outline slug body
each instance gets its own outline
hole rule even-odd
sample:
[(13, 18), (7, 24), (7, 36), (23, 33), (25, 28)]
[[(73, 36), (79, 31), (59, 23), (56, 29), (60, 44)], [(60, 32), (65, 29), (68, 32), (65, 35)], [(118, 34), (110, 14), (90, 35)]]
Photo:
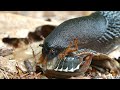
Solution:
[[(43, 46), (42, 53), (42, 58), (43, 56), (46, 61), (51, 62), (50, 69), (49, 67), (46, 69), (50, 70), (54, 70), (57, 62), (58, 62), (57, 58), (59, 54), (60, 53), (67, 48), (71, 41), (73, 41), (76, 37), (78, 40), (78, 48), (79, 50), (83, 49), (82, 50), (86, 49), (91, 50), (96, 52), (105, 54), (109, 55), (115, 50), (119, 48), (120, 40), (120, 11), (97, 11), (99, 12), (92, 13), (92, 14), (88, 16), (80, 17), (68, 20), (64, 22), (55, 28), (45, 39)], [(70, 64), (71, 60), (69, 59), (66, 60), (68, 66), (74, 67), (73, 69), (77, 68), (77, 66), (81, 63), (76, 59), (77, 60), (72, 59), (74, 63), (72, 64)], [(47, 59), (45, 59), (46, 56)], [(66, 70), (62, 71), (63, 72)], [(59, 69), (58, 71), (60, 71)]]

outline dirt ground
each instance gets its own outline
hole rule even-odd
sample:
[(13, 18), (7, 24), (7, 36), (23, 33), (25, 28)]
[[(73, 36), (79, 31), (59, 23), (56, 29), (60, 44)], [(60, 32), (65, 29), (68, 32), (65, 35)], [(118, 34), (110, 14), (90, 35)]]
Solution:
[[(1, 11), (0, 14), (0, 79), (34, 79), (32, 78), (39, 79), (46, 79), (48, 78), (40, 73), (42, 72), (35, 73), (36, 64), (39, 60), (42, 48), (38, 46), (41, 42), (42, 44), (44, 40), (45, 39), (41, 37), (39, 40), (37, 37), (37, 35), (35, 31), (38, 26), (43, 32), (45, 28), (46, 31), (47, 29), (50, 30), (64, 21), (72, 18), (84, 16), (91, 14), (91, 13), (95, 11)], [(100, 77), (105, 79), (108, 78), (112, 79), (113, 78), (111, 74), (106, 74), (108, 75), (102, 74), (98, 72), (97, 73)], [(76, 77), (71, 77), (71, 79), (90, 79), (90, 77), (83, 77), (82, 76), (75, 78)], [(27, 39), (28, 37), (31, 42), (29, 43)], [(36, 36), (32, 35), (35, 34)], [(27, 68), (26, 66), (27, 64)]]

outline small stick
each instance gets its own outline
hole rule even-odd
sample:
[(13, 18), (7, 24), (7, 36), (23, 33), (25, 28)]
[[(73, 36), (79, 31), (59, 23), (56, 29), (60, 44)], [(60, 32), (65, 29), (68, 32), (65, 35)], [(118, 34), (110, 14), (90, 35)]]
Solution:
[(32, 53), (35, 60), (35, 62), (36, 60), (37, 62), (36, 57), (33, 49), (30, 44), (31, 50), (32, 48)]
[(9, 78), (7, 74), (4, 70), (0, 68), (0, 72), (3, 74), (6, 79), (10, 79)]

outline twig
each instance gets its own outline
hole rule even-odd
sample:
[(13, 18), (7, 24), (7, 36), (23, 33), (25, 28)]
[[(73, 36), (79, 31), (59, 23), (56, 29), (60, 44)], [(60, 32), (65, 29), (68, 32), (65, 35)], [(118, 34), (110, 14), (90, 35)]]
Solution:
[(0, 71), (6, 79), (10, 79), (9, 78), (6, 71), (0, 68)]

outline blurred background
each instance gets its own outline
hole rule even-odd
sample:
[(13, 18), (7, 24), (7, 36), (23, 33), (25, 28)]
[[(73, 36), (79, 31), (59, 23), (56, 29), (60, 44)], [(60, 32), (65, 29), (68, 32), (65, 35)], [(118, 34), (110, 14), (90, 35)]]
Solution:
[(0, 46), (3, 47), (4, 45), (1, 40), (4, 37), (9, 37), (7, 36), (12, 37), (23, 38), (27, 37), (28, 33), (30, 32), (34, 32), (36, 28), (40, 26), (42, 27), (44, 25), (51, 25), (56, 26), (63, 22), (63, 21), (74, 18), (84, 16), (86, 16), (90, 14), (95, 11), (0, 11)]
[(10, 13), (17, 14), (30, 17), (42, 19), (48, 19), (49, 18), (55, 20), (65, 20), (71, 18), (82, 16), (85, 16), (90, 14), (95, 11), (0, 11), (2, 13)]

